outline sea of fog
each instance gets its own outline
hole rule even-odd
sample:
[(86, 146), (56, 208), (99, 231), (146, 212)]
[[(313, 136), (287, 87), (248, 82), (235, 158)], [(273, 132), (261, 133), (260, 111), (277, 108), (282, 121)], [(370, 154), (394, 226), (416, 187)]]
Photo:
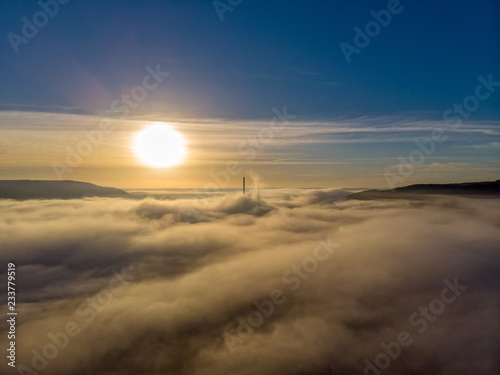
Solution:
[[(0, 248), (1, 280), (7, 280), (7, 263), (16, 264), (17, 321), (16, 330), (16, 369), (11, 373), (60, 375), (219, 374), (250, 375), (301, 374), (499, 374), (500, 364), (500, 270), (500, 200), (439, 196), (416, 200), (359, 201), (346, 199), (349, 189), (264, 189), (244, 195), (238, 189), (208, 193), (204, 191), (165, 189), (131, 192), (135, 198), (92, 198), (65, 200), (0, 200)], [(4, 318), (0, 324), (1, 349), (6, 349), (9, 324)]]

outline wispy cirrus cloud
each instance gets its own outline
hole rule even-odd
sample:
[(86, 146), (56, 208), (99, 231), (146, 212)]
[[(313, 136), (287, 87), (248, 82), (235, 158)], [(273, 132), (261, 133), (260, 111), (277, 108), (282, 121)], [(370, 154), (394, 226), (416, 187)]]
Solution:
[[(396, 115), (367, 116), (351, 118), (338, 118), (328, 121), (293, 118), (277, 131), (269, 132), (272, 116), (267, 120), (188, 119), (170, 119), (159, 115), (141, 116), (130, 116), (126, 119), (115, 118), (113, 113), (104, 113), (100, 116), (57, 113), (47, 113), (12, 111), (0, 111), (0, 152), (10, 158), (2, 158), (1, 167), (46, 168), (41, 174), (54, 177), (49, 163), (64, 160), (70, 148), (86, 138), (84, 132), (98, 129), (101, 119), (110, 118), (116, 128), (81, 164), (80, 168), (140, 167), (130, 148), (135, 133), (151, 122), (168, 122), (185, 136), (190, 150), (184, 166), (197, 169), (207, 166), (220, 166), (236, 160), (242, 165), (257, 166), (274, 165), (278, 167), (316, 165), (318, 178), (298, 181), (295, 186), (326, 186), (331, 178), (344, 181), (343, 185), (351, 184), (355, 174), (374, 175), (378, 172), (379, 182), (372, 180), (369, 185), (384, 186), (383, 173), (387, 166), (396, 163), (398, 155), (406, 155), (415, 148), (414, 141), (430, 136), (435, 129), (443, 127), (442, 122), (424, 120), (413, 113)], [(494, 152), (500, 140), (500, 132), (495, 122), (479, 121), (463, 123), (459, 129), (446, 129), (446, 142), (440, 143), (438, 151), (426, 163), (471, 163), (471, 168), (480, 164), (491, 168), (497, 157)], [(291, 170), (280, 170), (288, 181), (292, 178)], [(81, 175), (77, 172), (72, 179), (88, 179), (87, 175)], [(300, 168), (293, 173), (301, 174), (310, 173)], [(203, 172), (196, 170), (195, 175), (204, 176)], [(275, 181), (274, 185), (283, 186), (281, 182)], [(288, 113), (295, 115), (289, 107)], [(490, 178), (485, 174), (481, 179)]]

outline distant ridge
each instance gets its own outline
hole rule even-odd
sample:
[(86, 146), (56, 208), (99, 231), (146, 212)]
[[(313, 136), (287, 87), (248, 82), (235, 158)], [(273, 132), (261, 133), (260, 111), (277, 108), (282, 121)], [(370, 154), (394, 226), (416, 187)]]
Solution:
[(13, 199), (17, 200), (38, 199), (76, 199), (86, 197), (122, 197), (129, 196), (128, 193), (120, 189), (108, 187), (104, 187), (89, 183), (69, 180), (58, 181), (46, 180), (0, 180), (0, 199)]
[(348, 195), (348, 199), (367, 200), (392, 199), (414, 199), (424, 195), (454, 195), (463, 196), (486, 197), (500, 197), (500, 180), (496, 181), (486, 182), (458, 183), (452, 184), (419, 184), (396, 188), (392, 190), (369, 190)]

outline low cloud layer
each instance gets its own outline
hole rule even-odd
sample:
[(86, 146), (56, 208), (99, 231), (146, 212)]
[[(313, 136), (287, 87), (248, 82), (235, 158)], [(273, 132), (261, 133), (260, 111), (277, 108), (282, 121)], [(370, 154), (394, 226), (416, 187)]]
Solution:
[[(376, 374), (494, 374), (499, 372), (500, 252), (500, 200), (440, 197), (422, 201), (345, 201), (347, 191), (331, 190), (265, 190), (261, 197), (236, 195), (216, 196), (197, 200), (180, 198), (173, 200), (88, 199), (61, 201), (0, 201), (1, 263), (15, 262), (17, 266), (17, 370), (6, 368), (7, 373), (19, 373), (21, 364), (38, 374), (197, 374)], [(379, 353), (386, 353), (380, 344), (396, 343), (401, 332), (408, 333), (406, 343), (383, 371), (375, 366), (385, 364)], [(7, 337), (7, 323), (2, 322), (0, 336)], [(430, 307), (429, 319), (418, 310)], [(448, 283), (467, 286), (454, 291)]]

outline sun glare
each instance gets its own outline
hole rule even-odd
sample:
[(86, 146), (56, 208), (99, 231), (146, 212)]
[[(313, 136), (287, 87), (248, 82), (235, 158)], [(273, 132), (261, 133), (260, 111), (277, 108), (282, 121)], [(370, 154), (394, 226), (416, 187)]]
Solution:
[(151, 125), (141, 131), (135, 136), (133, 148), (138, 158), (145, 164), (152, 167), (161, 168), (174, 166), (180, 163), (184, 158), (186, 151), (185, 146), (185, 142), (181, 134), (167, 125), (155, 124), (157, 125)]

